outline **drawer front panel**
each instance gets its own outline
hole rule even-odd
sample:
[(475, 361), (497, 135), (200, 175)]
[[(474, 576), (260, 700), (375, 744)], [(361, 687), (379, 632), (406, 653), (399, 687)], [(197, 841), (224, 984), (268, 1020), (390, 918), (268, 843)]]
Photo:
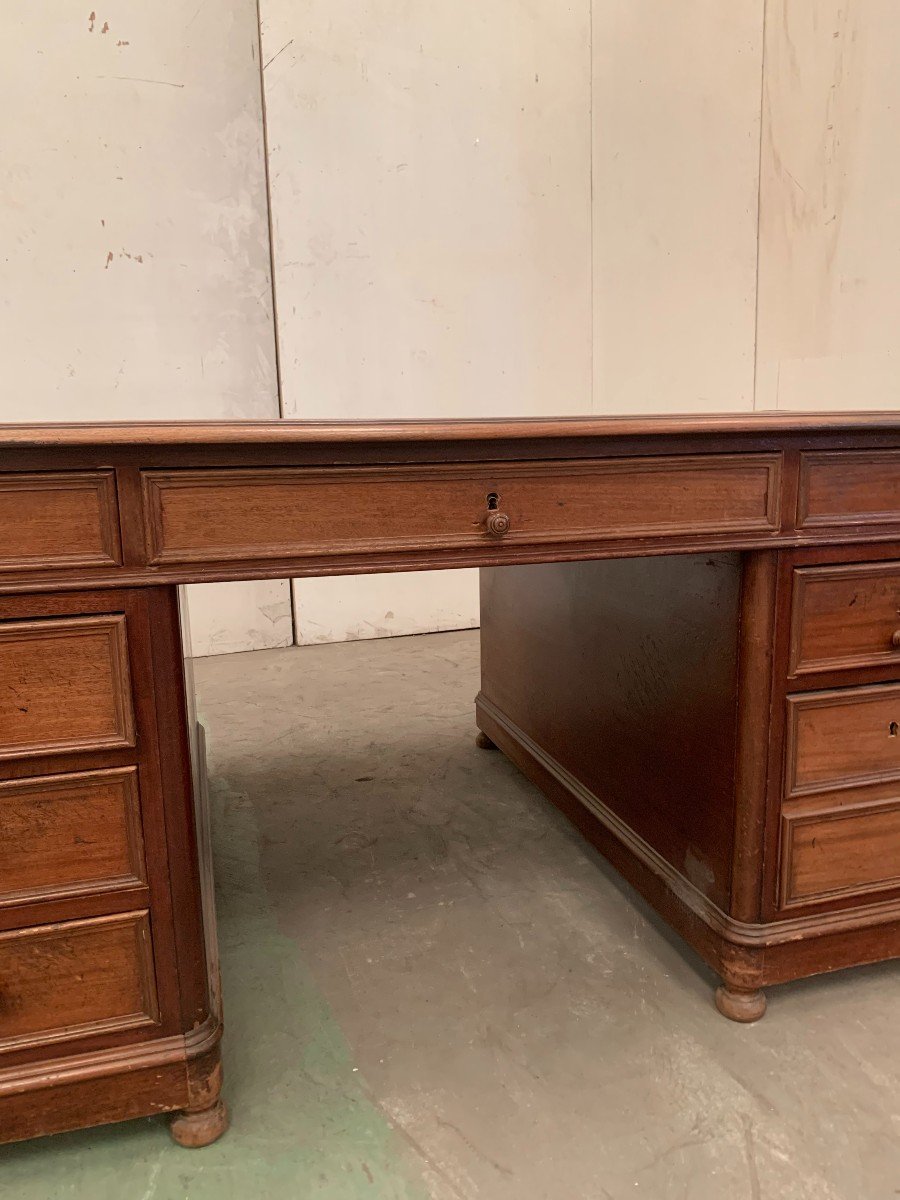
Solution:
[(0, 905), (18, 904), (27, 900), (58, 898), (144, 884), (145, 876), (136, 767), (21, 780), (0, 785)]
[(900, 563), (888, 562), (880, 564), (861, 564), (796, 569), (794, 573), (790, 673), (796, 675), (826, 670), (861, 668), (896, 663), (900, 672)]
[[(550, 464), (510, 464), (358, 469), (222, 469), (143, 472), (143, 490), (148, 560), (155, 564), (395, 551), (411, 549), (587, 540), (602, 537), (770, 531), (778, 530), (780, 456), (761, 455), (615, 460)], [(496, 496), (496, 507), (509, 518), (509, 530), (500, 538), (487, 532), (488, 496)]]
[(0, 758), (6, 758), (133, 746), (135, 738), (125, 621), (121, 615), (10, 622), (0, 625), (0, 677), (6, 685), (0, 691)]
[(784, 908), (847, 896), (864, 895), (900, 886), (900, 799), (889, 802), (828, 811), (788, 813), (783, 816), (781, 862), (781, 903)]
[(900, 525), (900, 452), (893, 451), (855, 453), (847, 452), (810, 453), (801, 455), (800, 481), (797, 520), (797, 528), (834, 527), (838, 529), (850, 525)]
[(57, 568), (65, 566), (105, 566), (121, 563), (118, 515), (114, 472), (109, 471), (51, 474), (0, 474), (0, 572), (24, 568)]
[(892, 685), (814, 693), (788, 697), (788, 741), (786, 759), (786, 796), (900, 778), (900, 685)]
[(156, 1024), (159, 1020), (147, 912), (139, 912), (83, 921), (77, 921), (0, 934), (0, 1050), (10, 1050), (84, 1036)]

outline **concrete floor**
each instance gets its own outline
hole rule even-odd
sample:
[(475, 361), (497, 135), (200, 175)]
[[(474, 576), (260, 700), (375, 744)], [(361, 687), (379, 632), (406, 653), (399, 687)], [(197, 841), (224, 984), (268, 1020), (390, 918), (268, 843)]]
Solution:
[(22, 1200), (201, 1200), (313, 1200), (625, 1200), (879, 1200), (900, 1196), (900, 966), (889, 964), (772, 990), (768, 1017), (753, 1028), (728, 1024), (712, 1009), (712, 977), (503, 757), (474, 748), (472, 705), (478, 678), (478, 635), (467, 633), (236, 655), (197, 663), (200, 706), (209, 736), (226, 1012), (226, 1090), (233, 1128), (217, 1146), (191, 1153), (173, 1145), (159, 1118), (54, 1138), (0, 1150), (0, 1194)]

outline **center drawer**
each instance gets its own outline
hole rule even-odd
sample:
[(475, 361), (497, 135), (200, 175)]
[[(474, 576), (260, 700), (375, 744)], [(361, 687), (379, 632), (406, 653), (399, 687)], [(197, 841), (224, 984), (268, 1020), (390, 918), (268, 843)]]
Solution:
[(779, 526), (780, 455), (753, 454), (738, 456), (681, 456), (549, 463), (435, 464), (420, 467), (215, 469), (143, 472), (142, 479), (148, 562), (156, 564), (474, 547), (488, 543), (517, 544), (679, 534), (776, 531)]

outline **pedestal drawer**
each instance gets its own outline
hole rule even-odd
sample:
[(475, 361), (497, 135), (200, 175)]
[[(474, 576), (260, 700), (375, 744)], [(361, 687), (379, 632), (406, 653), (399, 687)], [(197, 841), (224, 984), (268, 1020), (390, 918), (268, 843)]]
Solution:
[(0, 1051), (157, 1024), (158, 1012), (148, 914), (142, 911), (108, 917), (50, 925), (0, 934)]
[(896, 663), (900, 674), (900, 562), (839, 565), (795, 569), (793, 576), (791, 641), (789, 674), (795, 676), (830, 670), (859, 669)]
[(851, 896), (863, 896), (900, 886), (900, 798), (844, 806), (799, 807), (782, 815), (780, 899), (783, 908)]
[(0, 907), (38, 899), (61, 899), (78, 894), (108, 891), (145, 884), (145, 877), (137, 767), (123, 768), (19, 780), (0, 784)]
[(900, 684), (885, 685), (792, 695), (787, 698), (787, 750), (785, 762), (785, 798), (793, 796), (896, 779), (900, 780)]
[(28, 621), (11, 621), (0, 625), (0, 678), (5, 686), (0, 689), (0, 758), (20, 757), (134, 746), (135, 736), (125, 619), (124, 615), (116, 614)]

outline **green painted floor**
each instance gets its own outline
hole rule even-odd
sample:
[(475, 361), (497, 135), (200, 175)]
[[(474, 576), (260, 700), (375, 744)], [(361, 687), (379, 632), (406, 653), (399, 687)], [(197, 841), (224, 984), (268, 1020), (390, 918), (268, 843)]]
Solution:
[(364, 1083), (339, 1028), (304, 967), (296, 946), (278, 933), (261, 881), (255, 813), (246, 796), (213, 783), (220, 948), (229, 1033), (225, 1043), (226, 1092), (240, 1096), (228, 1136), (200, 1151), (187, 1151), (171, 1142), (161, 1117), (24, 1143), (0, 1150), (0, 1195), (21, 1200), (173, 1200), (215, 1197), (224, 1200), (284, 1200), (295, 1197), (313, 1200), (424, 1200), (428, 1196), (409, 1161), (409, 1151), (365, 1093)]

